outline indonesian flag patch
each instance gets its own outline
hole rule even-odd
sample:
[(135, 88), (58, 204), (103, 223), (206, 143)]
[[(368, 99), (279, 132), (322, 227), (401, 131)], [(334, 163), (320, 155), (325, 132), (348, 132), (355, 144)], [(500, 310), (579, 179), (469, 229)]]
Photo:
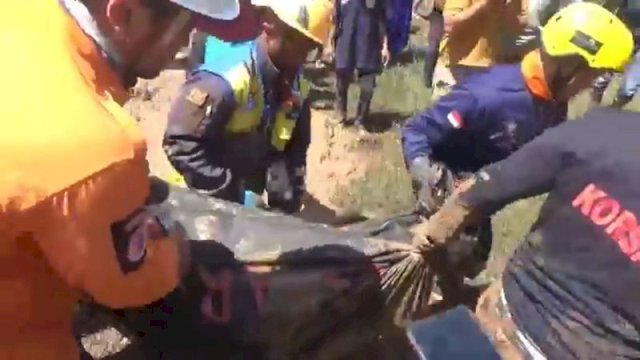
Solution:
[(463, 127), (464, 123), (464, 122), (461, 115), (458, 111), (454, 110), (447, 115), (447, 118), (449, 122), (454, 128), (459, 129)]

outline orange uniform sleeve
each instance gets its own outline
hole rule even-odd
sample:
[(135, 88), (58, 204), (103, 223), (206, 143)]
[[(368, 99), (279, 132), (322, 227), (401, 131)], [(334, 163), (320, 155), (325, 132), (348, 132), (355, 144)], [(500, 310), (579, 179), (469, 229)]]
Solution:
[[(136, 181), (136, 172), (126, 167), (117, 170), (109, 169), (46, 200), (38, 210), (43, 221), (35, 237), (50, 267), (68, 284), (85, 292), (97, 302), (113, 308), (140, 306), (161, 298), (176, 287), (180, 277), (179, 264), (179, 239), (166, 236), (158, 236), (158, 232), (150, 231), (138, 220), (146, 213), (140, 210), (148, 191), (148, 181), (146, 189), (140, 187), (142, 181)], [(129, 171), (130, 177), (114, 173)], [(119, 233), (125, 238), (113, 237)], [(123, 222), (127, 217), (133, 220)]]

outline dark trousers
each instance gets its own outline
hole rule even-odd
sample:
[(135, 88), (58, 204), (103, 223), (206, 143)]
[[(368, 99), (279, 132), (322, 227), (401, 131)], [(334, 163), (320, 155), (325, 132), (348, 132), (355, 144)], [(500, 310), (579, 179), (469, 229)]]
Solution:
[(433, 75), (438, 58), (440, 43), (444, 33), (444, 20), (442, 12), (435, 9), (429, 16), (429, 20), (428, 43), (425, 51), (424, 72), (424, 78), (425, 86), (431, 88), (433, 80)]
[[(357, 82), (360, 89), (360, 96), (357, 111), (357, 118), (362, 121), (368, 115), (376, 83), (377, 72), (364, 72), (358, 71), (357, 78)], [(337, 110), (346, 117), (348, 101), (348, 89), (350, 85), (355, 80), (354, 72), (350, 70), (344, 70), (336, 69), (336, 76)]]

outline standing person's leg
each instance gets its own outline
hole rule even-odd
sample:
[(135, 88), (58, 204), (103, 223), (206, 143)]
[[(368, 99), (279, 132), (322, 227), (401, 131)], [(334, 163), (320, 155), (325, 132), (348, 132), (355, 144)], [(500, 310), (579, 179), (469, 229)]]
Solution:
[(608, 72), (595, 79), (592, 85), (592, 101), (598, 104), (601, 103), (605, 92), (608, 87), (614, 73)]
[(358, 83), (360, 90), (359, 103), (358, 101), (357, 114), (355, 120), (356, 125), (362, 125), (365, 123), (370, 111), (371, 102), (373, 97), (374, 90), (376, 85), (376, 81), (377, 73), (358, 73)]
[(353, 80), (353, 71), (345, 69), (336, 69), (336, 122), (344, 124), (348, 123), (348, 116), (347, 112), (348, 100), (348, 89), (350, 84)]
[[(336, 101), (334, 123), (348, 124), (348, 89), (353, 79), (355, 68), (354, 29), (354, 25), (352, 20), (353, 16), (350, 16), (337, 23), (334, 29), (334, 44), (333, 48), (336, 79)], [(353, 15), (348, 12), (346, 15)]]
[(614, 100), (612, 106), (620, 108), (624, 106), (632, 100), (640, 85), (640, 50), (634, 56), (632, 61), (625, 70), (620, 87)]
[(439, 11), (435, 11), (430, 14), (429, 20), (428, 41), (425, 53), (424, 72), (424, 81), (426, 87), (431, 88), (433, 80), (435, 67), (438, 59), (440, 43), (444, 32), (444, 21), (442, 13)]

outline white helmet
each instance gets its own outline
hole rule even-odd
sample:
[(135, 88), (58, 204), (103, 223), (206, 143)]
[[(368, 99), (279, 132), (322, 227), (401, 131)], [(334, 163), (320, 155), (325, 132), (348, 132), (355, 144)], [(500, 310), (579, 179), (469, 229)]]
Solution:
[(224, 20), (233, 20), (239, 15), (240, 9), (239, 0), (169, 0), (172, 2), (186, 9), (191, 11), (213, 19)]

